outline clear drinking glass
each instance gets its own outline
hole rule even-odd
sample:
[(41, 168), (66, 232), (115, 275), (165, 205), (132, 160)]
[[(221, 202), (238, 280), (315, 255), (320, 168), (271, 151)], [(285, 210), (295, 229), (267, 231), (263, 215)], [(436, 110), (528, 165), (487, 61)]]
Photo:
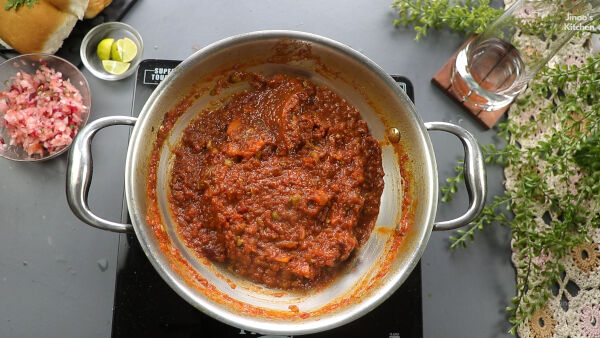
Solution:
[(600, 0), (518, 0), (509, 8), (481, 34), (476, 37), (458, 53), (452, 73), (452, 90), (466, 104), (490, 111), (499, 109), (508, 105), (522, 91), (533, 77), (577, 32), (585, 30), (594, 31), (595, 27), (591, 23), (599, 17)]

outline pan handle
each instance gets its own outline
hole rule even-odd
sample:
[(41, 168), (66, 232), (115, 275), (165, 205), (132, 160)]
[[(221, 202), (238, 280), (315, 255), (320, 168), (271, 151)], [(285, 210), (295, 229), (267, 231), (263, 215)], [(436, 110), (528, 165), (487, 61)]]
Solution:
[(477, 218), (483, 209), (486, 199), (487, 191), (486, 172), (483, 157), (478, 143), (475, 137), (465, 129), (459, 126), (450, 123), (442, 122), (429, 122), (424, 124), (429, 131), (435, 130), (448, 132), (458, 137), (463, 144), (465, 156), (464, 161), (464, 174), (469, 200), (469, 208), (463, 215), (451, 220), (439, 222), (435, 222), (433, 230), (438, 231), (447, 230), (451, 230), (468, 224)]
[(72, 144), (68, 157), (66, 184), (66, 192), (68, 204), (75, 215), (84, 222), (99, 229), (121, 233), (134, 231), (132, 224), (124, 224), (103, 219), (93, 213), (89, 208), (87, 199), (93, 171), (93, 163), (91, 151), (91, 142), (94, 136), (99, 130), (109, 126), (118, 125), (129, 125), (133, 126), (137, 121), (137, 117), (123, 116), (113, 116), (98, 119), (90, 123), (79, 131)]

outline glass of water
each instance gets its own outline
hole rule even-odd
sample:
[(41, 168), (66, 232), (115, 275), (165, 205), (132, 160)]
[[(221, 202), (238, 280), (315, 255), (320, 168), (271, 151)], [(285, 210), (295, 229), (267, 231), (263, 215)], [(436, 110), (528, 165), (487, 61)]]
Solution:
[(469, 44), (459, 51), (452, 73), (452, 90), (465, 104), (489, 111), (499, 109), (509, 105), (518, 94), (526, 88), (527, 84), (542, 67), (579, 31), (595, 31), (593, 21), (599, 18), (600, 0), (518, 0), (509, 8), (481, 34), (475, 37)]

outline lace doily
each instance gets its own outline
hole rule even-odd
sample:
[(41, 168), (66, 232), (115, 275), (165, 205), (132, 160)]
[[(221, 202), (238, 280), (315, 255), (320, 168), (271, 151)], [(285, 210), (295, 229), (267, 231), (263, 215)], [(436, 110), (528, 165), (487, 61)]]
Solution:
[[(518, 332), (519, 336), (524, 338), (567, 337), (575, 338), (580, 337), (600, 338), (600, 229), (590, 229), (588, 233), (593, 243), (587, 243), (577, 248), (570, 254), (559, 261), (566, 269), (562, 279), (558, 284), (545, 308), (536, 311), (528, 323), (519, 327)], [(550, 62), (550, 66), (557, 64), (582, 65), (588, 57), (592, 55), (592, 47), (587, 38), (573, 38)], [(551, 128), (559, 125), (552, 122), (545, 124), (538, 120), (539, 130), (528, 138), (518, 139), (511, 135), (510, 143), (518, 142), (523, 148), (531, 148), (551, 132)], [(532, 119), (536, 119), (536, 114), (546, 105), (552, 104), (553, 97), (536, 103), (531, 111), (521, 111), (517, 115), (517, 108), (513, 106), (509, 111), (508, 118), (521, 125)], [(549, 227), (550, 222), (554, 217), (546, 204), (540, 204), (535, 207), (536, 222), (539, 228)], [(516, 181), (518, 167), (506, 166), (505, 171), (505, 185), (507, 189), (513, 190), (518, 182)], [(573, 185), (568, 182), (561, 182), (558, 177), (552, 177), (548, 183), (550, 188), (554, 188), (558, 192), (564, 192), (568, 189), (573, 189)], [(545, 48), (545, 44), (542, 40), (536, 42), (529, 37), (520, 36), (520, 42), (538, 48)], [(542, 266), (553, 257), (549, 254), (532, 258), (535, 264)], [(518, 270), (521, 263), (518, 253), (513, 246), (512, 258), (514, 266)], [(540, 161), (539, 168), (542, 172), (548, 163)], [(505, 1), (505, 6), (510, 6), (515, 0)], [(573, 170), (578, 171), (574, 165)]]

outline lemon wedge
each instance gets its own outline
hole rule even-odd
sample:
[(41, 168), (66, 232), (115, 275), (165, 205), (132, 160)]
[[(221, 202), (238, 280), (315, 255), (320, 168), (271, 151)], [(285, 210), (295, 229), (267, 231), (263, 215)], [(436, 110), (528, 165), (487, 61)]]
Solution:
[(127, 62), (123, 62), (112, 60), (103, 60), (102, 63), (104, 70), (105, 70), (110, 73), (115, 75), (119, 75), (122, 74), (129, 69), (130, 65), (131, 64)]
[(137, 46), (134, 41), (128, 38), (123, 38), (118, 40), (112, 45), (111, 50), (111, 55), (113, 60), (118, 61), (125, 62), (129, 62), (133, 60), (137, 54), (138, 50)]
[(111, 50), (112, 44), (113, 46), (114, 39), (110, 38), (104, 38), (97, 46), (97, 56), (98, 56), (100, 60), (106, 60), (110, 59)]

